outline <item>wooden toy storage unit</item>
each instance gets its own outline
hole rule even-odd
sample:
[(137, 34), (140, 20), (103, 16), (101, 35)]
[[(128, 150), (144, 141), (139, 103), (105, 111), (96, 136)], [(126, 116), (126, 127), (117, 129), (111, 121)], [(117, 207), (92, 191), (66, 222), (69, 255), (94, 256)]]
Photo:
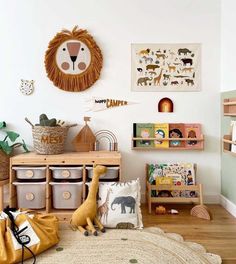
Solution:
[(121, 181), (121, 154), (116, 151), (92, 151), (90, 152), (77, 152), (65, 153), (57, 155), (40, 155), (33, 152), (17, 155), (10, 159), (10, 207), (17, 207), (17, 196), (16, 187), (13, 182), (17, 181), (16, 176), (16, 171), (12, 168), (18, 166), (32, 167), (46, 166), (46, 208), (41, 210), (36, 210), (45, 213), (53, 213), (58, 217), (60, 221), (66, 221), (70, 219), (74, 209), (54, 209), (52, 205), (52, 187), (49, 183), (53, 181), (52, 175), (52, 171), (49, 167), (58, 166), (82, 166), (82, 182), (83, 184), (82, 197), (84, 201), (86, 194), (86, 187), (85, 183), (89, 180), (87, 173), (86, 166), (93, 166), (94, 164), (98, 164), (108, 166), (114, 166), (118, 167), (118, 176), (114, 181)]

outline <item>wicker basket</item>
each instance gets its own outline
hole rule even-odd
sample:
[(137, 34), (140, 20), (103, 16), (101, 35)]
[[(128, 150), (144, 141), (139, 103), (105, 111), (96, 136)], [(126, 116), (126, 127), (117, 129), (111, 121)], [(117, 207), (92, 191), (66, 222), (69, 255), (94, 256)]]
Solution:
[(34, 128), (32, 128), (33, 140), (34, 147), (35, 151), (39, 154), (59, 154), (63, 153), (64, 149), (64, 145), (65, 141), (69, 127), (58, 127), (38, 126), (34, 126)]
[(9, 163), (10, 157), (1, 150), (0, 151), (0, 180), (3, 180), (9, 178)]

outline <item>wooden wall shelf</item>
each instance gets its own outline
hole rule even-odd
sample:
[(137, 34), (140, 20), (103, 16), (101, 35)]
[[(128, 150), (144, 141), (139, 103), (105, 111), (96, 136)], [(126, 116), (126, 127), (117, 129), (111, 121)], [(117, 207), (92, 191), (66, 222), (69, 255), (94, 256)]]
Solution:
[(236, 145), (236, 141), (232, 141), (232, 136), (230, 135), (224, 135), (222, 140), (223, 146), (223, 152), (230, 154), (234, 156), (236, 156), (236, 153), (232, 152), (231, 150), (231, 146), (232, 144)]
[(11, 207), (17, 207), (17, 194), (15, 185), (13, 185), (13, 181), (17, 181), (16, 176), (15, 170), (13, 170), (13, 166), (36, 166), (46, 166), (46, 208), (41, 210), (36, 210), (44, 213), (53, 213), (58, 217), (60, 221), (68, 221), (75, 209), (54, 209), (52, 203), (52, 188), (50, 184), (49, 184), (52, 180), (53, 182), (51, 166), (70, 166), (79, 165), (83, 167), (82, 175), (83, 188), (82, 195), (84, 201), (86, 194), (86, 188), (85, 184), (88, 180), (86, 172), (86, 166), (88, 165), (101, 164), (99, 165), (115, 166), (119, 167), (118, 177), (115, 181), (121, 181), (121, 153), (114, 151), (93, 151), (89, 152), (77, 152), (65, 153), (57, 155), (40, 155), (32, 152), (18, 155), (15, 156), (10, 159), (10, 204)]
[[(203, 150), (204, 148), (204, 135), (200, 135), (202, 136), (199, 138), (189, 139), (191, 138), (165, 138), (161, 140), (160, 140), (156, 138), (148, 138), (132, 137), (132, 150), (169, 150)], [(199, 146), (196, 146), (194, 145), (190, 147), (170, 147), (166, 148), (156, 147), (134, 147), (134, 142), (138, 140), (148, 140), (152, 141), (156, 140), (161, 141), (198, 141), (203, 143)]]
[(226, 98), (228, 99), (224, 99), (223, 104), (223, 110), (224, 116), (236, 116), (236, 98)]

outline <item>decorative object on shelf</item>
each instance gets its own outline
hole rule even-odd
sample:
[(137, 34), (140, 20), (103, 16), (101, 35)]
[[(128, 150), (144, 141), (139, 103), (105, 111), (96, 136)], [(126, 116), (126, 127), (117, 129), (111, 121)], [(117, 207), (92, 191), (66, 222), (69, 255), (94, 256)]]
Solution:
[(157, 206), (155, 209), (155, 213), (158, 215), (162, 215), (166, 214), (166, 208), (163, 206)]
[(5, 121), (1, 121), (3, 122), (0, 122), (0, 128), (3, 135), (4, 133), (4, 137), (1, 141), (0, 139), (0, 180), (3, 180), (8, 178), (9, 176), (9, 160), (12, 153), (15, 148), (22, 147), (25, 152), (26, 152), (30, 151), (28, 150), (24, 140), (21, 141), (23, 142), (16, 142), (16, 140), (21, 136), (17, 133), (12, 131), (6, 130), (7, 125)]
[(36, 256), (51, 247), (55, 245), (59, 242), (58, 225), (58, 219), (51, 214), (49, 215), (37, 213), (30, 211), (22, 211), (7, 207), (1, 215), (0, 224), (0, 263), (4, 264), (13, 263), (23, 263), (27, 259), (33, 257), (33, 263), (36, 263)]
[(94, 150), (94, 146), (96, 141), (96, 138), (92, 131), (88, 125), (87, 122), (90, 121), (90, 117), (84, 117), (85, 125), (73, 140), (72, 143), (73, 144), (76, 151), (81, 152), (85, 152)]
[(118, 151), (118, 145), (116, 136), (110, 131), (108, 130), (100, 130), (95, 133), (96, 140), (95, 145), (95, 151), (99, 151), (100, 149), (100, 145), (102, 139), (107, 139), (109, 143), (109, 151)]
[(174, 107), (173, 102), (170, 98), (165, 97), (161, 99), (158, 104), (158, 112), (173, 112), (174, 110), (173, 111)]
[(96, 198), (98, 190), (99, 180), (100, 175), (106, 173), (106, 167), (104, 166), (99, 165), (95, 167), (94, 166), (92, 182), (90, 186), (88, 195), (86, 199), (82, 205), (73, 213), (70, 223), (73, 230), (77, 229), (86, 236), (88, 236), (88, 231), (91, 231), (93, 235), (97, 236), (98, 234), (93, 224), (93, 222), (97, 225), (101, 232), (105, 232), (105, 229), (96, 215), (97, 213), (97, 203)]
[(193, 216), (207, 220), (212, 220), (212, 215), (208, 207), (202, 204), (198, 205), (197, 205), (192, 208), (190, 214)]
[(20, 90), (23, 95), (29, 95), (33, 93), (34, 89), (34, 80), (27, 80), (21, 79), (21, 81)]
[(78, 92), (86, 90), (98, 80), (102, 67), (103, 57), (100, 49), (90, 34), (86, 30), (78, 29), (78, 26), (75, 26), (72, 31), (67, 30), (63, 30), (54, 37), (50, 42), (45, 57), (45, 65), (48, 78), (54, 83), (54, 85), (63, 90), (73, 92)]
[(138, 229), (143, 228), (142, 218), (140, 206), (140, 184), (139, 179), (126, 182), (100, 182), (98, 196), (99, 196), (97, 213), (98, 217), (103, 225), (108, 228), (119, 228), (123, 229), (125, 228)]
[[(201, 125), (196, 123), (192, 124), (174, 123), (169, 124), (167, 123), (134, 123), (133, 128), (132, 149), (137, 150), (204, 150), (204, 137), (201, 132)], [(169, 130), (169, 137), (167, 136)]]
[(68, 130), (72, 127), (77, 126), (77, 124), (68, 125), (64, 126), (60, 126), (56, 119), (55, 118), (49, 119), (48, 118), (45, 114), (41, 114), (39, 118), (39, 124), (34, 125), (30, 122), (28, 118), (24, 118), (30, 124), (32, 128), (33, 142), (35, 151), (39, 154), (58, 154), (63, 153), (64, 149), (64, 145)]
[(132, 67), (131, 71), (132, 81), (132, 90), (135, 91), (200, 91), (200, 68), (201, 48), (201, 44), (132, 44)]
[(124, 100), (110, 99), (99, 97), (93, 97), (90, 99), (88, 99), (84, 102), (86, 102), (86, 111), (92, 111), (94, 112), (101, 111), (113, 108), (115, 107), (124, 106), (135, 104), (137, 104), (137, 102), (132, 102)]
[(223, 112), (224, 116), (236, 116), (236, 98), (226, 98), (228, 99), (224, 99), (223, 104)]

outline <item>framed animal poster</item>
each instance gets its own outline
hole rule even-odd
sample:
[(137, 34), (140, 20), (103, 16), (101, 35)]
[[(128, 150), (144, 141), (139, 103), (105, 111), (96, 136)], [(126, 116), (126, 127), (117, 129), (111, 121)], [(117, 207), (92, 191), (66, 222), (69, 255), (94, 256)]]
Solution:
[(199, 91), (201, 88), (200, 76), (201, 56), (201, 44), (132, 44), (132, 61), (131, 65), (132, 91)]

